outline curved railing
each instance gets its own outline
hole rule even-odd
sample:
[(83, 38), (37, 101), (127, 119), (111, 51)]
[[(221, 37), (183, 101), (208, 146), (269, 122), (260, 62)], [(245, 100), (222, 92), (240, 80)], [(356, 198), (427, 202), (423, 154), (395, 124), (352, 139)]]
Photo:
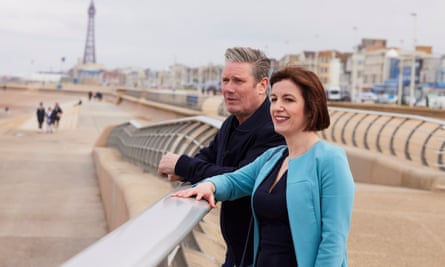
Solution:
[[(331, 127), (321, 132), (322, 138), (331, 142), (382, 154), (429, 168), (433, 170), (445, 171), (444, 155), (445, 151), (445, 121), (413, 115), (406, 115), (397, 113), (377, 112), (343, 108), (330, 107)], [(156, 173), (157, 165), (162, 155), (169, 151), (181, 154), (194, 154), (202, 147), (207, 145), (216, 133), (221, 121), (200, 116), (164, 122), (137, 129), (130, 124), (119, 125), (111, 133), (109, 139), (109, 145), (119, 148), (125, 158), (148, 171)]]
[(330, 107), (331, 126), (322, 132), (323, 138), (332, 142), (354, 147), (395, 157), (399, 159), (408, 161), (437, 170), (445, 171), (444, 152), (445, 154), (445, 121), (441, 120), (412, 115), (405, 115), (397, 113), (376, 112), (353, 109)]
[(136, 165), (141, 167), (146, 171), (156, 173), (158, 163), (164, 153), (169, 152), (180, 154), (194, 155), (203, 147), (208, 145), (213, 138), (220, 126), (221, 121), (201, 116), (196, 116), (183, 119), (179, 119), (157, 123), (144, 127), (139, 126), (132, 122), (118, 126), (113, 129), (108, 137), (107, 145), (118, 149), (125, 158)]
[[(331, 142), (382, 154), (410, 162), (436, 170), (445, 171), (445, 121), (418, 116), (395, 113), (366, 111), (362, 110), (330, 107), (331, 127), (321, 132), (322, 138)], [(116, 127), (112, 132), (109, 139), (109, 145), (117, 147), (128, 160), (143, 168), (147, 171), (157, 170), (157, 164), (163, 154), (169, 151), (181, 154), (193, 154), (211, 141), (221, 122), (207, 117), (191, 117), (193, 118), (182, 119), (155, 124), (137, 130), (129, 124)]]

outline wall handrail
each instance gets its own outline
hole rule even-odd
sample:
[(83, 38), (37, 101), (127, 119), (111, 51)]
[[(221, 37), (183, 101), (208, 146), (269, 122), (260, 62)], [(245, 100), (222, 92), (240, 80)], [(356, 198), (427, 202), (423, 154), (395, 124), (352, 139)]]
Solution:
[(415, 115), (354, 109), (348, 108), (330, 107), (331, 126), (321, 133), (323, 138), (329, 141), (390, 156), (402, 160), (413, 162), (422, 166), (436, 170), (445, 171), (444, 155), (445, 145), (445, 121), (440, 119), (431, 118)]
[[(139, 215), (131, 219), (78, 254), (64, 263), (62, 267), (108, 266), (106, 267), (121, 267), (174, 266), (175, 261), (182, 262), (182, 247), (177, 245), (185, 240), (189, 234), (202, 218), (207, 214), (210, 209), (209, 205), (205, 200), (197, 201), (191, 198), (178, 198), (172, 197), (168, 194), (152, 206), (146, 209)], [(191, 186), (184, 186), (177, 189), (185, 189)]]

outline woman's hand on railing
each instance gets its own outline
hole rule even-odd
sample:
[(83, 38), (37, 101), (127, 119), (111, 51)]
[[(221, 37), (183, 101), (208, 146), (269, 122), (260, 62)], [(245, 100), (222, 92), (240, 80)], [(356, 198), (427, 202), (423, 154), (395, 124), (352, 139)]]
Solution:
[(214, 184), (210, 182), (202, 182), (191, 188), (179, 191), (176, 192), (172, 194), (173, 197), (177, 197), (186, 198), (194, 196), (196, 200), (200, 200), (204, 199), (207, 200), (211, 208), (215, 208), (216, 207), (215, 200), (214, 196), (215, 188)]

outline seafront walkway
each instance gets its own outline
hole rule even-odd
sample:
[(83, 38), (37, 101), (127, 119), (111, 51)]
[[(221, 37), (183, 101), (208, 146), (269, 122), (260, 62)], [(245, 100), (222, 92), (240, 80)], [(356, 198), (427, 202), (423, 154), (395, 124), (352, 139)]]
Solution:
[[(126, 122), (139, 115), (131, 113), (131, 107), (126, 106), (125, 110), (111, 102), (89, 102), (84, 99), (82, 106), (76, 106), (79, 97), (58, 95), (45, 95), (45, 102), (52, 104), (57, 100), (65, 111), (59, 130), (51, 134), (38, 133), (35, 119), (36, 95), (27, 92), (28, 98), (20, 97), (22, 107), (11, 108), (11, 114), (0, 117), (0, 267), (58, 266), (105, 235), (108, 231), (96, 177), (96, 169), (93, 162), (92, 151), (95, 143), (102, 132), (107, 126)], [(413, 266), (445, 266), (445, 192), (441, 191), (434, 192), (430, 191), (357, 183), (353, 216), (348, 246), (349, 266), (371, 267), (390, 266), (408, 267)], [(15, 95), (3, 93), (0, 97), (0, 102)], [(10, 120), (15, 111), (20, 120)]]
[[(129, 114), (120, 110), (114, 104), (103, 102), (95, 102), (89, 103), (84, 100), (82, 106), (76, 106), (79, 97), (69, 97), (58, 94), (51, 96), (38, 96), (31, 93), (21, 94), (18, 98), (12, 94), (2, 93), (2, 101), (6, 103), (8, 96), (11, 103), (15, 103), (10, 109), (9, 114), (0, 119), (0, 263), (0, 267), (51, 266), (58, 266), (65, 261), (106, 234), (108, 231), (95, 173), (95, 169), (91, 154), (95, 142), (105, 127), (111, 124), (118, 124), (132, 119)], [(58, 130), (53, 133), (41, 133), (37, 131), (35, 109), (40, 100), (52, 106), (56, 101), (60, 103), (64, 113)], [(21, 119), (13, 120), (14, 115)], [(1, 123), (10, 120), (5, 125)]]

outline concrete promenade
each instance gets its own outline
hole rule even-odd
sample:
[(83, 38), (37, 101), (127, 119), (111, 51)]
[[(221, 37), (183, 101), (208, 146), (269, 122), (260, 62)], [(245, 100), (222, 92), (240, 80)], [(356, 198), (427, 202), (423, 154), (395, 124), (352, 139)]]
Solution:
[(349, 266), (372, 267), (390, 266), (405, 267), (441, 267), (445, 266), (445, 193), (410, 189), (396, 187), (362, 184), (356, 184), (356, 191), (351, 230), (348, 245)]
[[(28, 101), (21, 97), (20, 107), (16, 106), (12, 107), (10, 116), (21, 115), (20, 123), (2, 125), (1, 122), (12, 117), (0, 119), (0, 267), (58, 266), (107, 233), (107, 227), (97, 182), (91, 153), (93, 145), (104, 128), (109, 125), (128, 121), (132, 117), (112, 104), (103, 102), (84, 103), (80, 106), (73, 106), (79, 99), (75, 97), (57, 96), (44, 98), (45, 104), (51, 105), (58, 101), (64, 111), (59, 130), (53, 133), (38, 133), (35, 115), (35, 108), (40, 98), (31, 95)], [(32, 105), (32, 111), (24, 112)], [(6, 95), (2, 94), (4, 102)], [(32, 100), (32, 103), (23, 103)]]
[[(0, 120), (0, 267), (57, 266), (106, 234), (107, 227), (101, 202), (91, 152), (95, 142), (104, 128), (109, 125), (129, 121), (133, 115), (123, 111), (119, 107), (107, 102), (88, 102), (84, 99), (82, 106), (74, 106), (78, 97), (47, 98), (49, 104), (59, 100), (64, 111), (60, 129), (52, 134), (37, 133), (34, 113), (35, 97), (30, 96), (33, 102), (25, 105), (29, 110), (20, 114), (23, 118), (17, 123), (1, 123), (9, 119), (3, 115)], [(349, 267), (372, 267), (389, 266), (394, 267), (445, 266), (445, 192), (436, 192), (358, 183), (354, 207), (351, 232), (348, 245)], [(1, 94), (0, 102), (6, 99)]]

